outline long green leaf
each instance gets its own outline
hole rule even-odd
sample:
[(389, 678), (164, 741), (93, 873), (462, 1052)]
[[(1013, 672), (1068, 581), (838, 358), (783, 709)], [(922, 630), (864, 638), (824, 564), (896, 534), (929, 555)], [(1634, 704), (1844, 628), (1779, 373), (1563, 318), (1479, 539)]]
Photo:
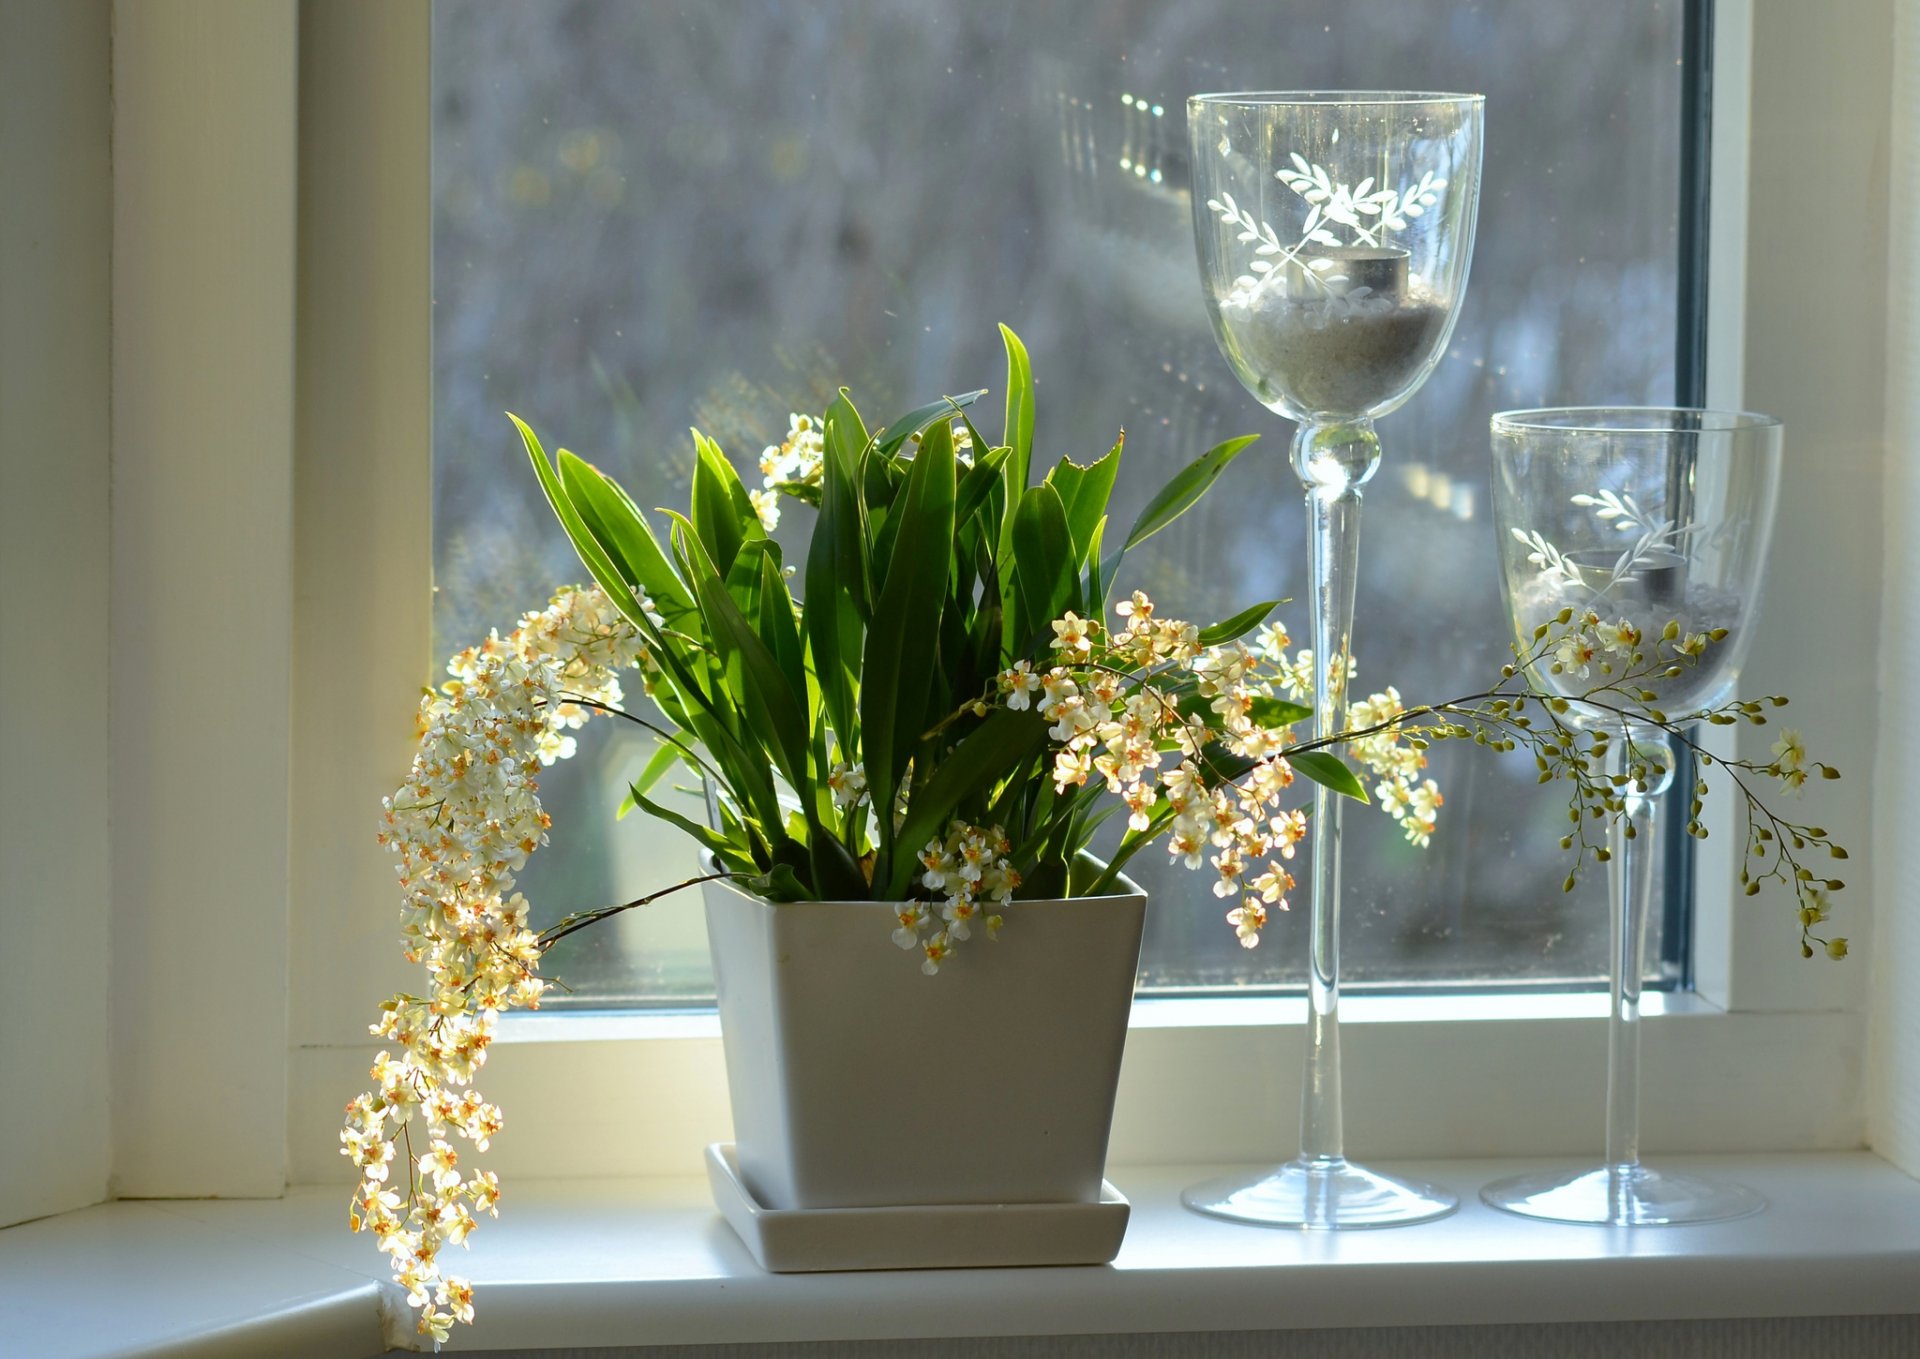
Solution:
[(1030, 479), (1032, 446), (1034, 429), (1034, 384), (1028, 351), (1016, 333), (1003, 324), (999, 327), (1008, 362), (1004, 438), (1012, 452), (1008, 467), (1008, 476), (1014, 497), (1027, 488)]
[(1096, 523), (1084, 557), (1087, 575), (1083, 599), (1091, 616), (1104, 613), (1111, 582), (1105, 575), (1105, 565), (1101, 554), (1105, 531), (1109, 521), (1103, 514)]
[[(862, 419), (843, 388), (826, 413), (823, 440), (823, 477), (822, 516), (833, 513), (833, 528), (829, 541), (839, 582), (857, 610), (862, 624), (870, 617), (875, 586), (866, 552), (868, 511), (862, 492), (871, 441)], [(816, 542), (828, 525), (818, 522), (814, 535)]]
[(989, 502), (993, 490), (1000, 478), (1001, 470), (1012, 452), (1007, 447), (992, 448), (976, 458), (973, 465), (961, 478), (956, 497), (955, 523), (963, 523)]
[(693, 608), (692, 599), (669, 562), (638, 507), (605, 473), (563, 448), (557, 454), (560, 481), (577, 512), (611, 562), (620, 569), (624, 580), (646, 594), (669, 619)]
[(754, 895), (771, 902), (795, 902), (809, 899), (808, 889), (788, 863), (777, 863), (767, 873), (745, 880), (741, 885)]
[(764, 531), (740, 478), (719, 448), (697, 430), (693, 431), (696, 453), (689, 518), (723, 579), (732, 566), (743, 542), (750, 537), (764, 537)]
[(1077, 572), (1071, 537), (1060, 496), (1053, 486), (1044, 482), (1027, 490), (1014, 516), (1011, 537), (1013, 556), (1001, 565), (1003, 574), (1010, 575), (1016, 604), (1011, 625), (1010, 647), (1015, 654), (1021, 654), (1035, 636), (1043, 634), (1048, 624), (1077, 602)]
[(778, 568), (778, 545), (770, 540), (763, 539), (744, 543), (732, 567), (725, 575), (725, 585), (741, 614), (752, 624), (761, 618), (762, 587), (764, 578), (763, 563), (769, 557), (773, 557)]
[(847, 759), (854, 758), (859, 732), (853, 677), (871, 607), (867, 538), (859, 461), (865, 455), (866, 435), (858, 414), (843, 391), (826, 413), (821, 508), (808, 549), (803, 624), (828, 717)]
[(1104, 517), (1119, 466), (1125, 440), (1124, 431), (1108, 453), (1085, 468), (1068, 460), (1063, 460), (1049, 474), (1046, 480), (1059, 492), (1072, 537), (1076, 565), (1086, 565), (1095, 528)]
[(804, 652), (793, 601), (787, 587), (785, 578), (773, 553), (760, 554), (761, 567), (759, 633), (776, 662), (791, 692), (802, 698), (807, 692)]
[(1175, 520), (1198, 500), (1241, 452), (1258, 439), (1256, 434), (1226, 441), (1214, 447), (1175, 476), (1153, 497), (1134, 524), (1121, 551), (1131, 550)]
[(921, 732), (929, 726), (927, 707), (937, 655), (931, 639), (938, 636), (952, 549), (956, 462), (949, 428), (943, 423), (930, 428), (912, 465), (895, 511), (901, 525), (865, 644), (860, 701), (865, 772), (879, 819), (883, 846), (892, 847), (890, 811), (902, 773)]
[(760, 638), (719, 577), (705, 573), (696, 580), (697, 597), (710, 632), (719, 647), (745, 723), (752, 729), (789, 783), (806, 800), (812, 789), (806, 747), (807, 729), (803, 695), (794, 691), (771, 650)]
[(620, 610), (636, 627), (647, 628), (644, 610), (605, 550), (599, 543), (572, 502), (534, 432), (523, 420), (509, 412), (508, 417), (518, 429), (543, 491), (584, 564)]
[[(1259, 725), (1271, 729), (1289, 727), (1312, 716), (1312, 710), (1302, 705), (1268, 695), (1256, 695), (1246, 700), (1246, 716)], [(1185, 719), (1197, 718), (1214, 732), (1225, 731), (1225, 717), (1212, 706), (1217, 700), (1189, 690), (1175, 700), (1175, 708)], [(1177, 749), (1177, 743), (1163, 744), (1162, 749)]]
[(876, 450), (881, 457), (892, 457), (914, 434), (922, 434), (937, 421), (945, 422), (942, 418), (955, 416), (986, 394), (985, 388), (955, 396), (946, 397), (910, 412), (892, 422), (874, 436)]
[(903, 898), (914, 874), (916, 851), (944, 829), (949, 819), (965, 800), (997, 783), (1038, 752), (1046, 741), (1049, 722), (1034, 711), (1017, 711), (997, 708), (940, 763), (934, 776), (914, 791), (898, 836), (900, 852), (896, 855), (886, 887), (886, 899)]
[(1108, 895), (1114, 891), (1126, 863), (1157, 836), (1174, 814), (1174, 808), (1163, 799), (1157, 803), (1149, 814), (1148, 825), (1144, 831), (1129, 831), (1110, 859), (1105, 870), (1088, 888), (1085, 895), (1092, 896)]
[(756, 866), (743, 849), (720, 832), (650, 799), (630, 784), (630, 794), (637, 806), (648, 814), (682, 830), (721, 861), (723, 866), (733, 871), (753, 871)]
[(682, 760), (681, 752), (672, 745), (663, 741), (659, 745), (638, 778), (629, 785), (629, 792), (616, 811), (616, 819), (622, 819), (637, 807), (636, 797), (651, 791), (671, 768)]
[(1312, 707), (1267, 695), (1257, 695), (1251, 700), (1248, 715), (1252, 720), (1265, 727), (1274, 728), (1294, 725), (1313, 717)]
[(1349, 766), (1337, 757), (1325, 751), (1311, 751), (1287, 757), (1292, 767), (1313, 781), (1335, 792), (1364, 803), (1369, 801), (1365, 787)]
[(811, 818), (809, 837), (810, 868), (819, 900), (866, 900), (872, 898), (872, 891), (858, 863), (845, 845), (816, 818)]
[[(689, 703), (688, 722), (724, 774), (737, 802), (752, 813), (759, 827), (776, 849), (784, 840), (777, 795), (765, 748), (755, 749), (743, 739), (741, 706), (736, 694), (725, 693), (725, 676), (715, 670), (720, 664), (718, 639), (711, 639), (709, 646), (687, 647), (688, 657), (682, 657), (680, 645), (663, 647), (658, 657), (669, 680)], [(691, 580), (719, 582), (714, 566), (686, 517), (667, 511), (674, 522), (673, 543), (685, 574)], [(704, 688), (686, 665), (689, 657), (701, 661), (712, 687)], [(703, 610), (694, 616), (704, 630), (711, 626)]]
[(1281, 602), (1274, 600), (1257, 604), (1199, 632), (1198, 643), (1203, 646), (1218, 646), (1238, 638), (1260, 626)]

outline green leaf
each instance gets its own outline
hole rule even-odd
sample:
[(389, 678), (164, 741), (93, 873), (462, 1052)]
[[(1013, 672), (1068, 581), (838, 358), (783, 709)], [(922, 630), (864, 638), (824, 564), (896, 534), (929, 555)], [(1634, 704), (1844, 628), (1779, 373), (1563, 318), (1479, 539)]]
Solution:
[(989, 788), (1035, 755), (1046, 743), (1049, 723), (1036, 712), (996, 709), (939, 764), (932, 778), (914, 791), (897, 839), (901, 852), (896, 855), (886, 887), (886, 899), (896, 900), (904, 897), (914, 875), (917, 849), (942, 832), (957, 808), (969, 797)]
[(1010, 576), (1016, 605), (1011, 623), (1011, 649), (1017, 656), (1076, 600), (1077, 575), (1071, 537), (1060, 496), (1053, 486), (1044, 482), (1024, 494), (1014, 516), (1011, 535), (1012, 555), (1001, 563), (1002, 574)]
[(936, 421), (946, 423), (941, 417), (951, 418), (986, 394), (985, 388), (956, 396), (946, 397), (910, 412), (892, 422), (875, 436), (877, 452), (884, 458), (893, 456), (913, 435), (926, 432)]
[(1034, 427), (1034, 385), (1028, 351), (1014, 331), (1003, 324), (999, 327), (1007, 357), (1006, 410), (1003, 437), (1012, 451), (1007, 471), (1013, 494), (1026, 490), (1030, 479), (1031, 455)]
[(872, 898), (872, 891), (858, 863), (845, 845), (815, 819), (809, 831), (810, 865), (819, 900), (867, 900)]
[(1111, 582), (1106, 576), (1101, 551), (1105, 530), (1109, 521), (1107, 515), (1102, 515), (1096, 523), (1083, 560), (1087, 571), (1086, 588), (1082, 597), (1090, 614), (1103, 614)]
[[(721, 667), (721, 658), (702, 646), (681, 646), (663, 647), (658, 658), (671, 684), (690, 704), (688, 722), (726, 778), (727, 785), (742, 806), (748, 809), (776, 849), (784, 839), (777, 796), (766, 753), (773, 743), (763, 741), (759, 748), (749, 745), (742, 730), (743, 710), (739, 690), (731, 687)], [(709, 583), (738, 612), (687, 518), (668, 510), (674, 522), (673, 544), (688, 579)], [(699, 664), (713, 687), (703, 688), (688, 666), (689, 659)], [(689, 619), (710, 633), (712, 621), (703, 608)], [(717, 637), (711, 643), (714, 653), (723, 650)]]
[(807, 691), (804, 653), (793, 601), (774, 553), (768, 552), (761, 555), (759, 634), (765, 642), (792, 692), (803, 697)]
[(1141, 849), (1154, 840), (1174, 814), (1174, 809), (1165, 799), (1161, 799), (1150, 812), (1148, 827), (1143, 831), (1129, 831), (1109, 860), (1106, 869), (1088, 888), (1085, 895), (1092, 896), (1106, 895), (1115, 891), (1124, 866)]
[[(859, 462), (860, 494), (866, 509), (866, 524), (870, 542), (877, 541), (880, 531), (889, 516), (906, 474), (907, 464), (903, 461), (868, 450)], [(875, 594), (880, 583), (878, 573), (878, 557), (869, 557), (875, 564), (875, 575), (871, 582)]]
[(1131, 550), (1175, 520), (1199, 499), (1240, 452), (1257, 440), (1258, 435), (1249, 435), (1226, 441), (1214, 447), (1171, 479), (1148, 504), (1134, 524), (1121, 550)]
[(1289, 726), (1310, 719), (1314, 713), (1311, 707), (1268, 695), (1257, 695), (1251, 701), (1248, 716), (1262, 727), (1273, 728)]
[(1004, 620), (1003, 602), (997, 566), (992, 547), (999, 534), (998, 522), (990, 515), (974, 546), (974, 576), (978, 583), (978, 592), (973, 601), (969, 661), (973, 673), (982, 675), (996, 673), (1003, 668)]
[(597, 468), (563, 448), (557, 452), (560, 480), (577, 512), (611, 562), (618, 567), (624, 580), (646, 594), (666, 618), (673, 619), (693, 609), (693, 600), (660, 547), (640, 510), (619, 486)]
[[(683, 672), (696, 681), (696, 691), (709, 714), (729, 732), (739, 732), (738, 713), (726, 691), (717, 651), (707, 621), (696, 603), (694, 610), (679, 622), (679, 629), (691, 642), (668, 639), (675, 643), (664, 648), (663, 664), (677, 681)], [(697, 581), (704, 575), (717, 575), (716, 568), (688, 518), (670, 508), (665, 511), (670, 521), (670, 543), (679, 574), (697, 594)]]
[(1010, 456), (1011, 450), (1004, 447), (992, 449), (975, 459), (974, 464), (961, 478), (956, 496), (955, 523), (964, 523), (989, 502), (994, 487), (998, 484), (1002, 468)]
[(707, 573), (696, 580), (697, 597), (709, 630), (720, 650), (742, 716), (792, 787), (805, 799), (811, 787), (806, 745), (808, 728), (803, 695), (794, 691), (768, 646), (760, 639), (719, 577)]
[(1315, 782), (1335, 792), (1364, 803), (1370, 801), (1365, 788), (1353, 771), (1344, 761), (1325, 751), (1311, 751), (1287, 756), (1293, 768)]
[[(763, 563), (771, 556), (777, 571), (780, 565), (778, 544), (768, 539), (744, 542), (731, 570), (725, 575), (725, 585), (740, 613), (755, 627), (762, 616)], [(771, 639), (762, 634), (762, 640), (771, 647)], [(785, 594), (785, 582), (781, 580), (781, 594)]]
[(904, 546), (892, 553), (865, 645), (860, 696), (864, 765), (874, 806), (879, 809), (882, 844), (891, 848), (891, 811), (901, 775), (919, 737), (928, 725), (928, 700), (938, 659), (932, 640), (938, 636), (952, 552), (955, 485), (955, 460), (950, 431), (944, 422), (931, 428), (914, 460), (895, 510), (901, 527), (896, 539)]
[(1238, 638), (1260, 626), (1281, 602), (1277, 600), (1257, 604), (1221, 622), (1200, 631), (1198, 639), (1200, 645), (1209, 647), (1218, 646)]
[(1118, 470), (1125, 439), (1124, 431), (1108, 453), (1086, 468), (1065, 459), (1050, 472), (1046, 480), (1059, 492), (1071, 532), (1076, 565), (1086, 565), (1095, 530), (1104, 516)]
[(791, 866), (784, 863), (777, 863), (766, 873), (743, 880), (739, 885), (768, 902), (794, 902), (807, 900), (809, 896), (806, 886), (801, 882)]
[(750, 537), (764, 537), (764, 531), (740, 478), (719, 448), (696, 429), (693, 433), (696, 451), (689, 519), (719, 574), (724, 578), (730, 570), (743, 542)]
[(629, 785), (629, 791), (617, 810), (616, 819), (622, 819), (637, 807), (636, 797), (651, 791), (665, 775), (681, 758), (681, 752), (672, 745), (662, 742), (651, 757), (638, 778)]
[(752, 871), (754, 864), (743, 848), (718, 831), (688, 817), (649, 798), (635, 786), (630, 785), (629, 792), (636, 805), (647, 814), (682, 830), (716, 857), (724, 867), (734, 871)]
[[(847, 591), (863, 623), (870, 615), (875, 587), (867, 554), (868, 510), (863, 494), (866, 463), (874, 460), (869, 453), (870, 439), (862, 419), (843, 388), (825, 415), (821, 514), (834, 514), (834, 529), (831, 546), (842, 589)], [(822, 527), (816, 524), (815, 539), (819, 537)]]
[(864, 503), (861, 499), (859, 462), (865, 453), (867, 438), (859, 416), (843, 391), (826, 413), (821, 508), (808, 549), (803, 623), (828, 719), (850, 760), (859, 735), (852, 672), (860, 653), (871, 596)]
[(576, 508), (531, 428), (518, 417), (509, 412), (508, 417), (518, 429), (543, 491), (584, 564), (625, 617), (644, 630), (651, 626), (645, 619), (644, 610), (616, 566), (595, 537)]

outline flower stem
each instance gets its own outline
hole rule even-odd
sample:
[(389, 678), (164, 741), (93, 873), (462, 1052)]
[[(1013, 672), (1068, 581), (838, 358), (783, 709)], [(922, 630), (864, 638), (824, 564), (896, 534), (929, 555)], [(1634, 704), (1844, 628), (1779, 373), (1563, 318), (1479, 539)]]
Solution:
[(560, 940), (577, 931), (628, 910), (647, 905), (686, 888), (717, 880), (749, 880), (753, 875), (723, 871), (694, 877), (628, 902), (571, 914), (541, 933), (537, 940), (543, 953)]

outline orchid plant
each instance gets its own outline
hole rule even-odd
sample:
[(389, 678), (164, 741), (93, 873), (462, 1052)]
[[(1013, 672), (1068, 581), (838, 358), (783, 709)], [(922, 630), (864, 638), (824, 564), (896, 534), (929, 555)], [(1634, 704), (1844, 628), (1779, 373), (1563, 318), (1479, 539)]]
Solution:
[[(1293, 645), (1267, 602), (1205, 627), (1163, 615), (1143, 591), (1108, 604), (1124, 556), (1192, 507), (1253, 439), (1230, 439), (1179, 472), (1110, 546), (1108, 507), (1125, 440), (1086, 466), (1066, 460), (1032, 480), (1034, 387), (1025, 347), (1003, 327), (1009, 370), (1002, 442), (991, 444), (971, 421), (979, 392), (935, 402), (871, 433), (844, 391), (821, 418), (796, 414), (750, 490), (718, 447), (696, 431), (690, 512), (667, 514), (666, 540), (613, 479), (563, 449), (551, 460), (527, 424), (514, 420), (543, 489), (596, 584), (561, 590), (544, 609), (452, 658), (447, 683), (421, 700), (418, 749), (406, 782), (384, 805), (380, 839), (397, 856), (406, 954), (428, 970), (428, 993), (390, 998), (372, 1031), (391, 1043), (348, 1108), (341, 1149), (360, 1172), (351, 1225), (374, 1233), (426, 1334), (442, 1340), (473, 1315), (472, 1288), (444, 1259), (499, 1202), (497, 1178), (462, 1162), (500, 1132), (503, 1116), (472, 1087), (502, 1012), (540, 1004), (542, 955), (556, 940), (667, 893), (583, 911), (537, 932), (514, 881), (550, 825), (539, 799), (540, 771), (573, 752), (573, 732), (598, 713), (644, 728), (659, 747), (623, 805), (676, 825), (703, 849), (711, 870), (669, 890), (724, 876), (773, 901), (870, 900), (892, 903), (892, 939), (934, 975), (970, 940), (1016, 934), (1019, 900), (1108, 893), (1132, 856), (1153, 844), (1209, 877), (1240, 943), (1252, 948), (1295, 884), (1288, 866), (1306, 833), (1306, 808), (1286, 805), (1298, 777), (1377, 805), (1423, 847), (1435, 831), (1442, 793), (1425, 771), (1430, 744), (1454, 739), (1533, 754), (1542, 780), (1568, 787), (1573, 872), (1608, 855), (1598, 828), (1625, 816), (1659, 770), (1637, 750), (1624, 775), (1605, 774), (1609, 730), (1579, 723), (1581, 709), (1626, 716), (1690, 744), (1694, 724), (1764, 723), (1782, 696), (1669, 716), (1654, 706), (1657, 688), (1721, 639), (1567, 611), (1543, 626), (1483, 692), (1412, 707), (1391, 687), (1348, 701), (1352, 662), (1336, 675), (1346, 723), (1336, 736), (1308, 737), (1314, 656)], [(1846, 858), (1824, 830), (1774, 814), (1755, 790), (1838, 775), (1786, 732), (1769, 761), (1722, 760), (1747, 808), (1750, 893), (1775, 878), (1797, 894), (1804, 952), (1844, 956), (1847, 941), (1819, 934), (1839, 881), (1812, 872), (1814, 852)], [(804, 563), (789, 567), (770, 534), (786, 500), (817, 511)], [(709, 791), (710, 822), (694, 821), (655, 799), (659, 783), (678, 767)], [(1534, 697), (1524, 676), (1541, 667), (1589, 686), (1577, 697)], [(1103, 865), (1086, 855), (1097, 827), (1123, 815), (1126, 829)], [(628, 705), (624, 683), (636, 672), (646, 704)], [(1699, 783), (1688, 830), (1703, 836)]]

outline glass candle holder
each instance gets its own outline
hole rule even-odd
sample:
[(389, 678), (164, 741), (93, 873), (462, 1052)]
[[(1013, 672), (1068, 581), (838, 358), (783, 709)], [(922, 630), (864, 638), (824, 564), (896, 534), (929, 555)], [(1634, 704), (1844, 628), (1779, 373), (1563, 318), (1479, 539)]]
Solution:
[[(1310, 594), (1316, 733), (1324, 736), (1344, 728), (1362, 493), (1381, 460), (1374, 422), (1413, 396), (1445, 351), (1463, 297), (1477, 216), (1484, 102), (1480, 95), (1362, 92), (1199, 94), (1188, 101), (1193, 216), (1203, 292), (1219, 349), (1240, 381), (1266, 408), (1297, 423), (1290, 463), (1306, 491), (1311, 537)], [(1183, 1197), (1191, 1209), (1233, 1220), (1310, 1228), (1374, 1227), (1422, 1221), (1452, 1212), (1458, 1199), (1444, 1190), (1367, 1170), (1344, 1157), (1338, 1020), (1340, 798), (1316, 787), (1310, 886), (1309, 1029), (1299, 1156), (1274, 1171), (1199, 1184)]]

